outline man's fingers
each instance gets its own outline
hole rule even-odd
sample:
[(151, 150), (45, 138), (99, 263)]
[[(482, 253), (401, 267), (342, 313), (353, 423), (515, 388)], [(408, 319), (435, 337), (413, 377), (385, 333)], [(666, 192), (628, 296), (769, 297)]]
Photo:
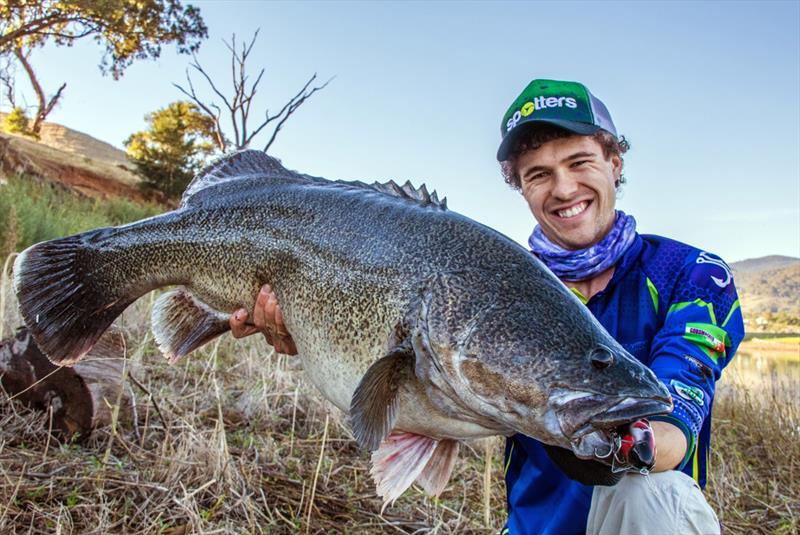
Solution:
[(280, 336), (290, 336), (286, 328), (283, 315), (281, 309), (277, 304), (277, 299), (275, 302), (274, 317), (275, 329), (276, 333)]
[(231, 328), (232, 334), (235, 338), (243, 338), (259, 331), (254, 327), (246, 324), (248, 314), (245, 309), (239, 309), (232, 314), (229, 320), (229, 324)]
[(248, 314), (246, 309), (240, 309), (233, 313), (229, 321), (232, 333), (235, 338), (241, 338), (257, 332), (262, 332), (268, 342), (277, 352), (290, 355), (297, 355), (297, 349), (292, 338), (286, 328), (282, 312), (278, 304), (276, 296), (269, 285), (265, 284), (259, 291), (254, 308), (252, 320), (254, 324), (247, 324)]
[(253, 321), (256, 327), (263, 331), (269, 326), (268, 323), (269, 319), (266, 313), (266, 309), (271, 295), (274, 296), (269, 285), (265, 284), (259, 292), (254, 308)]

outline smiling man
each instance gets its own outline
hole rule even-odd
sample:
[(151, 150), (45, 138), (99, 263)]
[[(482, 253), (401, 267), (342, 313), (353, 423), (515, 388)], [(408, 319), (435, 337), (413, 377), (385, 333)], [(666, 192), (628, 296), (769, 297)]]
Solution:
[[(652, 429), (657, 454), (650, 475), (628, 474), (615, 487), (590, 487), (569, 479), (553, 464), (540, 442), (520, 434), (507, 440), (505, 470), (509, 516), (501, 534), (638, 533), (720, 533), (716, 517), (700, 491), (706, 480), (712, 400), (722, 368), (730, 361), (744, 333), (737, 295), (727, 265), (711, 254), (664, 237), (637, 234), (635, 218), (615, 209), (616, 194), (623, 181), (623, 156), (629, 144), (619, 137), (607, 108), (580, 83), (534, 79), (507, 110), (502, 122), (502, 142), (496, 155), (507, 183), (522, 193), (537, 223), (529, 241), (531, 249), (579, 298), (599, 321), (627, 350), (656, 373), (672, 394), (675, 410), (669, 415), (653, 418)], [(638, 422), (636, 428), (651, 432), (647, 422)]]
[[(630, 462), (637, 448), (624, 446), (616, 453), (623, 463), (653, 466), (649, 476), (629, 473), (614, 487), (587, 486), (569, 478), (552, 461), (540, 442), (519, 434), (506, 440), (505, 469), (509, 517), (500, 534), (632, 534), (653, 533), (708, 534), (721, 532), (717, 519), (700, 490), (705, 484), (715, 383), (743, 337), (742, 315), (728, 266), (719, 258), (691, 246), (659, 236), (637, 234), (635, 218), (615, 209), (616, 194), (623, 181), (623, 156), (629, 144), (619, 137), (606, 107), (580, 83), (534, 79), (511, 106), (502, 121), (502, 142), (497, 154), (506, 182), (523, 194), (537, 223), (529, 241), (531, 249), (578, 297), (610, 333), (635, 357), (652, 369), (672, 393), (674, 408), (672, 414), (634, 423), (625, 439), (650, 444), (646, 437), (654, 437), (656, 456), (645, 463)], [(252, 325), (244, 308), (231, 317), (231, 329), (237, 338), (261, 331), (278, 352), (297, 353), (273, 292), (266, 285), (258, 295)]]

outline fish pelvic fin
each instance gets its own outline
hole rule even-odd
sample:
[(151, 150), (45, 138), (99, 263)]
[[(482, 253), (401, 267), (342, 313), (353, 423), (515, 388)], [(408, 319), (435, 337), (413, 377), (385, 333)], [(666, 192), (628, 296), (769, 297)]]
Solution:
[(82, 234), (40, 243), (28, 248), (17, 257), (14, 266), (14, 286), (22, 317), (36, 343), (55, 365), (72, 365), (90, 351), (97, 341), (115, 319), (139, 296), (135, 295), (119, 295), (119, 289), (104, 282), (103, 277), (93, 276), (104, 269), (102, 261), (97, 258), (93, 249), (86, 244), (97, 238), (101, 238), (106, 229), (101, 229)]
[(156, 343), (163, 355), (173, 363), (177, 360), (229, 330), (229, 314), (217, 311), (199, 299), (183, 286), (169, 291), (159, 297), (153, 307), (151, 318), (151, 325)]
[(376, 485), (377, 494), (384, 500), (382, 511), (396, 500), (420, 475), (426, 468), (437, 448), (439, 441), (426, 436), (411, 433), (395, 431), (391, 433), (372, 455), (372, 466), (370, 472)]
[(373, 363), (362, 378), (353, 395), (350, 408), (351, 422), (355, 438), (360, 445), (370, 450), (376, 450), (393, 428), (397, 418), (398, 394), (400, 385), (413, 365), (415, 355), (404, 348), (399, 348)]
[(438, 497), (444, 490), (449, 480), (457, 459), (459, 450), (459, 441), (449, 439), (439, 440), (433, 454), (416, 480), (416, 483), (420, 485), (427, 494), (431, 496)]

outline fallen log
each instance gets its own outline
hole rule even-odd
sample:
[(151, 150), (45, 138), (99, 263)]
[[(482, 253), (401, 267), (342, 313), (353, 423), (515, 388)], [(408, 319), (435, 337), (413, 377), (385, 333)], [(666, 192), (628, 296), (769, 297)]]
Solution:
[(10, 398), (36, 409), (52, 412), (52, 431), (58, 438), (83, 440), (88, 437), (93, 429), (110, 424), (114, 405), (120, 399), (120, 414), (123, 418), (130, 415), (131, 399), (122, 382), (125, 347), (125, 339), (119, 331), (109, 331), (84, 359), (73, 367), (60, 367), (51, 363), (34, 342), (27, 329), (23, 327), (13, 336), (0, 341), (0, 384)]

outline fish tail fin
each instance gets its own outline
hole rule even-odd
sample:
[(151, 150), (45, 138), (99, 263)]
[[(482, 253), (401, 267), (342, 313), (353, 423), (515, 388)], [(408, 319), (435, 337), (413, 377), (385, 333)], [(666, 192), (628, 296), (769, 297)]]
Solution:
[(165, 357), (174, 362), (199, 347), (207, 343), (230, 329), (229, 321), (230, 315), (216, 310), (199, 299), (185, 288), (179, 288), (165, 293), (155, 303), (152, 311), (151, 322), (155, 340)]
[(116, 285), (111, 284), (106, 262), (113, 262), (114, 258), (99, 258), (92, 244), (102, 239), (109, 229), (99, 229), (90, 232), (37, 244), (28, 248), (17, 257), (14, 266), (14, 287), (22, 316), (38, 346), (56, 365), (72, 365), (87, 353), (111, 324), (139, 295), (121, 295)]

